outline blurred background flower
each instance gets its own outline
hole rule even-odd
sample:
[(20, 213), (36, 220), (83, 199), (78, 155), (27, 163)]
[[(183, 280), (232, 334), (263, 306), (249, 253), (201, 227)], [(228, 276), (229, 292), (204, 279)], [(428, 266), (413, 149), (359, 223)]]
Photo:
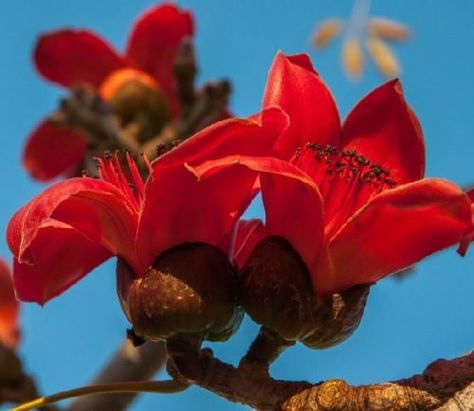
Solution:
[(6, 262), (0, 257), (0, 343), (13, 350), (17, 348), (20, 338), (20, 334), (18, 326), (19, 308), (19, 303), (16, 298), (14, 293), (10, 269)]
[(386, 78), (394, 78), (399, 76), (401, 72), (401, 67), (398, 59), (391, 47), (390, 43), (398, 43), (405, 42), (410, 38), (412, 33), (409, 27), (393, 19), (378, 17), (370, 15), (370, 6), (371, 0), (355, 0), (351, 14), (348, 19), (330, 18), (323, 20), (317, 25), (312, 38), (312, 43), (315, 48), (320, 51), (327, 47), (336, 37), (343, 36), (341, 54), (342, 66), (348, 78), (352, 80), (360, 80), (363, 73), (366, 57), (370, 58), (379, 72)]

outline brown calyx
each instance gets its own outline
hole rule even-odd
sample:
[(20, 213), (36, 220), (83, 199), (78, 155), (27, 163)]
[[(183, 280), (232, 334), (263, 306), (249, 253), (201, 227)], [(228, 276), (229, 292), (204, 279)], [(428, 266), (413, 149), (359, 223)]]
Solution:
[(350, 336), (360, 323), (369, 290), (369, 286), (358, 286), (326, 298), (320, 298), (315, 295), (310, 275), (303, 261), (287, 240), (280, 237), (267, 237), (256, 246), (240, 273), (242, 302), (245, 309), (254, 321), (277, 332), (287, 341), (299, 341), (311, 348), (325, 348), (341, 342)]
[(134, 278), (125, 263), (119, 259), (117, 270), (117, 286), (123, 309), (133, 326), (135, 333), (149, 340), (157, 340), (183, 336), (214, 340), (225, 340), (237, 330), (242, 318), (242, 311), (236, 304), (235, 281), (234, 271), (225, 254), (215, 246), (199, 243), (182, 244), (166, 251), (159, 256), (155, 264), (142, 277)]

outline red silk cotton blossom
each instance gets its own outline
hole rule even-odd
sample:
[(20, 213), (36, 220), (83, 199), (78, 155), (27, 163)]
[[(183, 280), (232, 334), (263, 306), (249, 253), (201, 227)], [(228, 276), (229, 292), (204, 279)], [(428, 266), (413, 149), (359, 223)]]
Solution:
[(18, 346), (20, 335), (18, 327), (19, 305), (14, 293), (10, 269), (6, 262), (0, 258), (0, 343), (14, 350)]
[(290, 125), (276, 143), (276, 156), (258, 157), (234, 156), (208, 161), (193, 170), (202, 181), (225, 170), (239, 168), (259, 177), (266, 218), (265, 225), (256, 220), (243, 223), (234, 257), (241, 266), (259, 239), (275, 235), (286, 239), (303, 260), (311, 276), (315, 292), (320, 296), (343, 291), (358, 284), (369, 284), (406, 267), (439, 250), (457, 243), (471, 223), (470, 202), (461, 189), (451, 182), (437, 178), (423, 178), (425, 165), (424, 145), (421, 128), (415, 115), (405, 101), (399, 81), (391, 81), (374, 90), (360, 101), (341, 124), (335, 102), (329, 90), (315, 71), (306, 55), (287, 56), (278, 54), (270, 70), (262, 106), (279, 106), (289, 115)]
[[(137, 80), (165, 96), (165, 103), (171, 110), (171, 114), (176, 114), (179, 109), (179, 105), (175, 91), (175, 80), (173, 74), (173, 65), (176, 58), (178, 48), (184, 38), (193, 35), (194, 25), (191, 13), (170, 3), (164, 3), (150, 9), (137, 19), (129, 35), (125, 53), (117, 53), (107, 42), (91, 31), (68, 29), (47, 33), (39, 38), (34, 51), (34, 62), (39, 72), (47, 79), (63, 87), (68, 88), (76, 84), (84, 84), (94, 87), (107, 102), (120, 85), (129, 80)], [(23, 155), (24, 166), (34, 178), (45, 181), (66, 173), (79, 166), (84, 157), (87, 147), (87, 139), (81, 132), (65, 127), (56, 127), (44, 119), (29, 136)]]
[(209, 244), (218, 248), (228, 255), (231, 246), (235, 224), (254, 196), (255, 177), (236, 169), (200, 183), (187, 168), (201, 163), (208, 158), (217, 158), (229, 153), (261, 156), (270, 151), (279, 135), (287, 126), (287, 117), (279, 109), (267, 109), (255, 120), (230, 119), (219, 122), (198, 133), (175, 149), (163, 155), (149, 165), (149, 176), (144, 183), (133, 160), (127, 155), (128, 170), (124, 170), (117, 156), (99, 160), (99, 178), (72, 178), (52, 185), (15, 214), (8, 225), (7, 238), (9, 246), (14, 255), (13, 279), (17, 295), (21, 300), (44, 303), (66, 290), (94, 268), (113, 255), (119, 256), (127, 265), (136, 279), (143, 276), (162, 252), (181, 244), (197, 242)]

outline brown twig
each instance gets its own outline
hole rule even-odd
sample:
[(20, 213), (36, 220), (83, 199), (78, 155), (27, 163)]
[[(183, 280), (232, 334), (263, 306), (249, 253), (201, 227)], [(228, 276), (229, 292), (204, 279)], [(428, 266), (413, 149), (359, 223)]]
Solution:
[(186, 114), (195, 101), (195, 80), (197, 72), (197, 67), (196, 58), (192, 41), (190, 37), (183, 39), (183, 40), (179, 48), (174, 68), (174, 72), (176, 80), (177, 90), (182, 109)]
[[(166, 350), (163, 343), (154, 343), (150, 342), (135, 348), (130, 341), (126, 340), (113, 356), (111, 360), (97, 376), (91, 384), (95, 385), (126, 381), (134, 381), (147, 380), (153, 377), (166, 361)], [(130, 403), (135, 399), (138, 393), (122, 393), (114, 395), (104, 394), (99, 394), (80, 397), (71, 404), (66, 410), (70, 411), (103, 410), (107, 409), (120, 411), (125, 410)]]
[(127, 149), (134, 152), (138, 147), (131, 137), (126, 135), (120, 126), (120, 122), (117, 116), (112, 112), (110, 108), (97, 94), (94, 89), (86, 86), (79, 85), (72, 88), (70, 96), (61, 100), (59, 109), (48, 118), (52, 123), (76, 129), (86, 134), (89, 138), (89, 142), (90, 148), (95, 149), (101, 148), (106, 150)]
[(267, 368), (274, 362), (285, 349), (295, 344), (284, 339), (277, 333), (265, 327), (261, 327), (257, 336), (254, 340), (246, 354), (241, 361), (242, 366), (243, 362), (258, 363)]
[(437, 411), (458, 411), (469, 410), (474, 409), (474, 382), (469, 385), (461, 390), (457, 392), (444, 404), (440, 407), (435, 409)]
[(226, 81), (208, 82), (195, 97), (192, 104), (187, 106), (187, 109), (183, 111), (182, 116), (164, 127), (161, 133), (148, 141), (143, 145), (142, 150), (147, 157), (154, 158), (156, 155), (156, 147), (184, 141), (192, 135), (207, 126), (225, 117), (229, 98), (231, 91), (230, 83)]
[[(237, 369), (214, 358), (210, 350), (203, 350), (194, 354), (187, 355), (188, 367), (194, 370), (192, 382), (231, 401), (244, 403), (259, 410), (281, 410), (285, 411), (302, 410), (326, 411), (347, 410), (359, 411), (388, 410), (398, 411), (413, 410), (431, 410), (441, 406), (450, 399), (462, 398), (468, 409), (474, 409), (470, 388), (467, 392), (461, 392), (474, 381), (474, 353), (450, 361), (439, 360), (430, 365), (421, 375), (390, 383), (354, 387), (341, 380), (331, 380), (315, 385), (305, 382), (274, 381), (260, 364), (243, 361)], [(168, 369), (175, 377), (189, 382), (186, 372), (182, 373), (179, 367), (171, 357)]]

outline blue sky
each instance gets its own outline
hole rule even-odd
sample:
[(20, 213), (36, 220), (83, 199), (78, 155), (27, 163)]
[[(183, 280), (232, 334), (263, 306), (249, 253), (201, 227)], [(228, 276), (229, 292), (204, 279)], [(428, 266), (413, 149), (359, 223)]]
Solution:
[[(347, 342), (328, 350), (313, 351), (298, 345), (288, 350), (272, 368), (274, 377), (317, 381), (332, 377), (343, 378), (355, 384), (393, 380), (419, 372), (434, 359), (458, 356), (472, 349), (474, 298), (473, 252), (462, 260), (451, 248), (420, 263), (415, 274), (404, 280), (386, 279), (373, 288), (361, 326)], [(413, 27), (416, 33), (413, 41), (396, 49), (403, 66), (402, 82), (408, 100), (420, 118), (426, 138), (428, 175), (445, 177), (463, 185), (474, 183), (473, 157), (474, 153), (474, 85), (473, 28), (474, 2), (468, 0), (428, 2), (424, 0), (399, 1), (377, 0), (373, 6), (373, 14), (395, 18)], [(296, 2), (263, 0), (217, 1), (182, 0), (178, 3), (192, 9), (196, 17), (200, 81), (225, 77), (233, 82), (232, 110), (239, 115), (247, 115), (258, 110), (267, 72), (276, 51), (280, 49), (287, 53), (310, 52), (316, 67), (332, 90), (343, 115), (367, 92), (383, 81), (370, 66), (362, 82), (353, 85), (345, 79), (339, 67), (339, 43), (323, 54), (314, 54), (309, 47), (309, 38), (316, 22), (328, 16), (349, 16), (352, 1), (302, 0)], [(4, 231), (10, 215), (45, 186), (30, 180), (21, 168), (20, 155), (25, 138), (36, 122), (55, 107), (58, 99), (64, 92), (39, 78), (31, 63), (31, 50), (39, 32), (67, 26), (86, 27), (99, 32), (119, 49), (123, 48), (130, 25), (141, 11), (155, 2), (144, 0), (84, 0), (65, 3), (61, 0), (19, 1), (4, 3), (0, 17), (0, 116), (1, 178), (0, 229)], [(22, 307), (23, 338), (21, 351), (27, 370), (37, 378), (42, 392), (50, 393), (84, 384), (97, 372), (123, 338), (127, 323), (119, 307), (115, 292), (114, 262), (109, 261), (68, 292), (42, 308), (29, 304)], [(172, 396), (144, 395), (133, 405), (132, 410), (158, 409), (163, 410), (237, 410), (245, 407), (229, 403), (197, 387)], [(238, 333), (228, 343), (212, 345), (218, 357), (235, 363), (243, 355), (258, 329), (247, 319)], [(249, 215), (262, 216), (262, 208), (258, 204), (249, 209)], [(3, 239), (0, 243), (0, 255), (10, 257)]]

